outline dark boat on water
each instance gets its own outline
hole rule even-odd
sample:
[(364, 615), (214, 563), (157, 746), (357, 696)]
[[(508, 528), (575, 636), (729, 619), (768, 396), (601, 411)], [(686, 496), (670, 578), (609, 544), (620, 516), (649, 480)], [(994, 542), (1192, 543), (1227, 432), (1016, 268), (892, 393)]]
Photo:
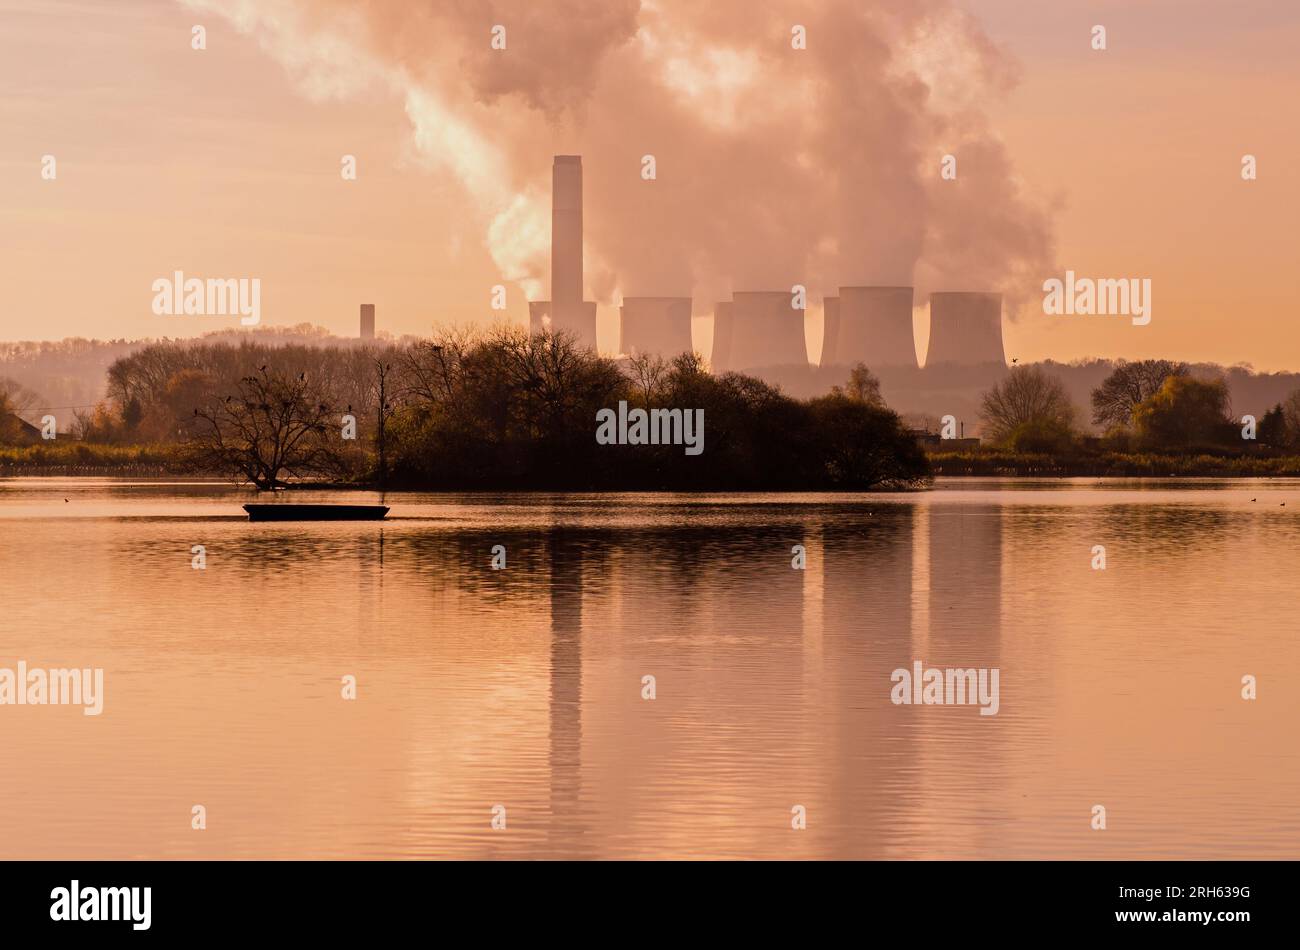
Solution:
[(251, 521), (365, 521), (382, 520), (390, 510), (386, 505), (357, 505), (276, 503), (272, 504), (247, 504), (243, 506)]

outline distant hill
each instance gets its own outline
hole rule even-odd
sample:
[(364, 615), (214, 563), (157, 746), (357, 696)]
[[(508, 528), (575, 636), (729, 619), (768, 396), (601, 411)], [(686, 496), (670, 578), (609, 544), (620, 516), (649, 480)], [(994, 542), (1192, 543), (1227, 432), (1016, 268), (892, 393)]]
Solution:
[[(28, 419), (45, 408), (91, 407), (105, 398), (107, 370), (113, 362), (144, 347), (168, 338), (127, 341), (69, 338), (56, 342), (22, 342), (0, 343), (0, 376), (12, 379), (37, 396), (36, 406), (21, 414)], [(264, 327), (215, 331), (193, 339), (205, 342), (252, 340), (271, 345), (306, 344), (320, 346), (351, 346), (361, 342), (353, 338), (336, 337), (324, 328), (305, 323), (290, 327)]]
[[(115, 361), (159, 340), (94, 340), (71, 338), (56, 342), (0, 343), (0, 377), (9, 377), (37, 395), (36, 409), (93, 406), (105, 397), (107, 368)], [(930, 367), (873, 367), (887, 404), (920, 428), (950, 413), (964, 424), (965, 435), (978, 435), (980, 395), (1010, 370), (1001, 364), (968, 366), (949, 364)], [(1223, 377), (1229, 386), (1233, 415), (1251, 414), (1257, 417), (1300, 387), (1300, 372), (1255, 373), (1247, 366), (1224, 367), (1210, 363), (1189, 364), (1197, 377)], [(274, 346), (297, 344), (326, 347), (352, 347), (363, 342), (356, 338), (335, 336), (325, 329), (306, 322), (292, 327), (263, 327), (215, 331), (193, 339), (203, 342), (237, 342), (250, 339)], [(818, 396), (847, 381), (850, 366), (787, 365), (760, 368), (747, 371), (778, 386), (796, 399)], [(1078, 409), (1079, 424), (1092, 432), (1090, 392), (1114, 369), (1115, 360), (1096, 359), (1063, 364), (1049, 359), (1038, 364), (1062, 380)], [(30, 421), (40, 412), (26, 411), (22, 415)]]

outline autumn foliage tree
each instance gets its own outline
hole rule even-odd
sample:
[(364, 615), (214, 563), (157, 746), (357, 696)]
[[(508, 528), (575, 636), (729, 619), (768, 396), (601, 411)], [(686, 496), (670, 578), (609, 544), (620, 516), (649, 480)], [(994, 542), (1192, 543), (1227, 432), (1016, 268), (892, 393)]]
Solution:
[(1175, 375), (1166, 379), (1159, 390), (1136, 407), (1133, 414), (1134, 430), (1141, 446), (1154, 450), (1185, 450), (1228, 445), (1240, 438), (1229, 418), (1227, 386), (1222, 380), (1201, 380), (1187, 375)]
[(1189, 371), (1185, 364), (1161, 359), (1150, 359), (1132, 362), (1120, 360), (1110, 374), (1091, 394), (1093, 422), (1105, 428), (1130, 426), (1135, 408), (1156, 393), (1170, 376), (1186, 376)]

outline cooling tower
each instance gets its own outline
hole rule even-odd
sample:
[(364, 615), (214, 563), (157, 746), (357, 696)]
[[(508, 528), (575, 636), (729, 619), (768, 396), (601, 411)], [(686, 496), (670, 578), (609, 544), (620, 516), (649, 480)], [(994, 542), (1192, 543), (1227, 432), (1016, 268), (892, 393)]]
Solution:
[(693, 351), (691, 328), (692, 302), (691, 297), (625, 297), (620, 312), (621, 353), (629, 354), (658, 354), (668, 358)]
[(930, 295), (930, 332), (926, 367), (944, 363), (966, 364), (1005, 363), (1002, 332), (1001, 294), (974, 292), (939, 292)]
[[(870, 367), (899, 366), (916, 367), (917, 363), (914, 341), (912, 308), (913, 292), (912, 287), (841, 287), (839, 308), (840, 328), (835, 362), (845, 365), (864, 363)], [(831, 365), (824, 357), (821, 365)]]
[(785, 365), (807, 365), (807, 355), (804, 336), (804, 311), (792, 308), (792, 294), (788, 291), (766, 291), (762, 292), (737, 292), (733, 294), (733, 326), (730, 367), (739, 370)]
[(713, 337), (710, 361), (711, 370), (716, 374), (727, 372), (731, 367), (730, 358), (733, 335), (733, 305), (729, 302), (720, 302), (715, 305), (713, 327)]
[(529, 309), (529, 329), (531, 334), (536, 334), (544, 332), (550, 329), (550, 301), (530, 301), (528, 305)]
[(375, 304), (360, 304), (360, 322), (359, 337), (363, 340), (373, 340), (375, 335)]
[(838, 357), (838, 349), (840, 334), (840, 297), (824, 297), (823, 302), (824, 330), (823, 335), (823, 343), (819, 365), (824, 366), (834, 365), (839, 362)]

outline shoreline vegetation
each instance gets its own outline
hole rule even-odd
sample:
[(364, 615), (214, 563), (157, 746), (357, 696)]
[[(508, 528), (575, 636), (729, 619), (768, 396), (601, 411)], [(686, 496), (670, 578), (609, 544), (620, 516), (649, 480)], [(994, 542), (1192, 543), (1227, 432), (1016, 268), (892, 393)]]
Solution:
[[(369, 490), (720, 491), (914, 490), (931, 482), (925, 453), (897, 414), (885, 405), (865, 368), (826, 396), (798, 400), (756, 377), (735, 373), (713, 375), (699, 356), (606, 358), (566, 336), (500, 327), (484, 332), (448, 331), (435, 338), (346, 349), (177, 340), (150, 345), (116, 361), (108, 368), (108, 397), (91, 411), (77, 416), (68, 442), (46, 441), (14, 413), (24, 408), (10, 400), (11, 439), (0, 434), (0, 474), (221, 476), (263, 490), (293, 487), (352, 487)], [(618, 411), (618, 445), (600, 437), (600, 420)]]
[[(1018, 453), (992, 448), (952, 452), (926, 451), (932, 477), (1131, 478), (1198, 477), (1231, 478), (1269, 478), (1300, 477), (1300, 454), (1279, 456), (1247, 455), (1177, 455), (1109, 452), (1065, 457), (1039, 453)], [(86, 477), (231, 479), (228, 473), (193, 469), (174, 447), (151, 445), (116, 446), (80, 443), (66, 443), (46, 446), (0, 446), (0, 478), (29, 477)], [(373, 481), (337, 481), (310, 479), (289, 481), (283, 488), (373, 491), (379, 486)], [(421, 486), (389, 483), (388, 490), (421, 490)], [(463, 486), (454, 490), (503, 490), (501, 486)], [(520, 491), (534, 490), (534, 486), (513, 486)], [(629, 488), (625, 490), (656, 490), (644, 488)]]
[(1245, 478), (1300, 477), (1300, 455), (1277, 456), (1167, 455), (1106, 452), (1093, 455), (1063, 456), (1028, 453), (1016, 453), (993, 449), (959, 452), (927, 452), (934, 477), (1054, 477), (1141, 478), (1186, 477)]
[[(452, 330), (438, 336), (341, 349), (309, 345), (197, 340), (155, 342), (117, 360), (107, 368), (107, 397), (51, 441), (17, 414), (40, 403), (10, 380), (0, 379), (0, 476), (200, 477), (225, 479), (263, 489), (638, 491), (869, 491), (926, 489), (935, 476), (1055, 477), (1300, 477), (1300, 389), (1257, 419), (1233, 419), (1225, 378), (1193, 374), (1187, 365), (1163, 360), (1121, 361), (1091, 394), (1093, 436), (1077, 424), (1077, 410), (1059, 377), (1040, 365), (1013, 367), (981, 395), (980, 440), (959, 440), (950, 451), (943, 442), (957, 437), (955, 417), (901, 416), (884, 402), (879, 379), (861, 363), (825, 395), (799, 399), (752, 375), (711, 373), (699, 355), (604, 357), (566, 337), (499, 327), (490, 331)], [(619, 406), (619, 445), (599, 437), (598, 421)], [(628, 438), (626, 417), (638, 410), (652, 437)], [(681, 420), (703, 422), (697, 434)]]

